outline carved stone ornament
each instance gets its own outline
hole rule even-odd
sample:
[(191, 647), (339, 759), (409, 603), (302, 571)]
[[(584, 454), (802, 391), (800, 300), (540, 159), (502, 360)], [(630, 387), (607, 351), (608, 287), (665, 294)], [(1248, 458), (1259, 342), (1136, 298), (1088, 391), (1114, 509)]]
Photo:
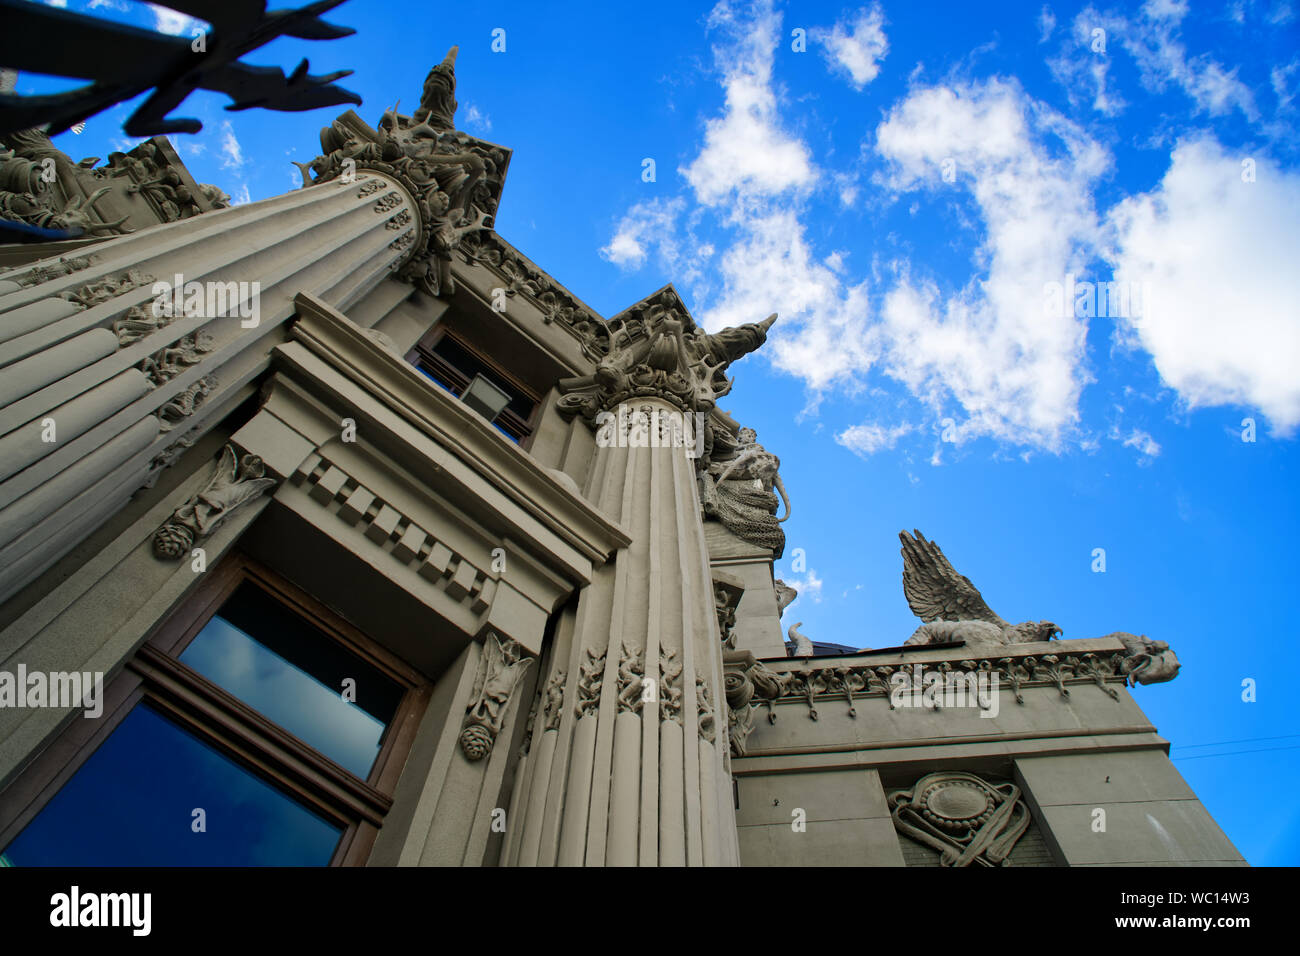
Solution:
[(643, 700), (644, 651), (638, 648), (634, 649), (625, 642), (622, 646), (622, 654), (618, 668), (617, 682), (618, 696), (617, 712), (641, 712)]
[[(446, 58), (428, 73), (419, 106), (412, 117), (400, 114), (394, 108), (385, 112), (376, 130), (350, 111), (320, 131), (321, 154), (307, 164), (298, 164), (306, 187), (339, 178), (362, 175), (364, 170), (379, 171), (399, 181), (417, 202), (421, 225), (397, 274), (430, 295), (449, 295), (455, 291), (451, 268), (452, 257), (467, 235), (490, 228), (496, 212), (511, 151), (454, 130), (456, 46), (451, 48)], [(401, 202), (395, 192), (377, 199), (375, 212), (384, 212)], [(407, 221), (399, 215), (389, 222), (391, 228), (401, 228)]]
[(682, 696), (681, 679), (683, 664), (676, 650), (669, 650), (660, 656), (660, 674), (659, 683), (660, 705), (659, 713), (662, 720), (670, 720), (682, 724), (681, 708)]
[[(772, 549), (778, 555), (784, 551), (785, 538), (781, 524), (791, 516), (790, 502), (779, 472), (780, 460), (757, 443), (756, 433), (750, 428), (742, 428), (734, 435), (716, 429), (708, 464), (699, 473), (701, 505), (705, 516), (716, 519), (739, 538), (755, 545)], [(779, 505), (777, 493), (786, 508), (784, 516), (776, 518)]]
[(715, 576), (712, 581), (714, 589), (715, 609), (721, 640), (723, 647), (731, 650), (735, 648), (736, 636), (735, 627), (737, 610), (744, 591), (741, 581), (728, 577), (724, 578)]
[(34, 266), (21, 273), (5, 276), (6, 280), (14, 282), (24, 288), (50, 281), (86, 269), (97, 260), (95, 256), (81, 256), (79, 257), (65, 257), (53, 263)]
[(232, 445), (227, 444), (223, 449), (212, 476), (204, 487), (175, 511), (154, 534), (152, 542), (153, 553), (161, 560), (176, 560), (187, 554), (196, 541), (213, 533), (228, 516), (245, 503), (254, 499), (276, 484), (276, 479), (264, 477), (264, 467), (261, 459), (253, 454), (238, 458)]
[(747, 739), (754, 729), (754, 709), (759, 703), (767, 702), (769, 723), (775, 723), (775, 716), (771, 706), (772, 702), (783, 695), (790, 681), (790, 675), (782, 675), (772, 671), (756, 659), (750, 651), (726, 651), (724, 655), (724, 693), (728, 708), (728, 726), (732, 756), (741, 757), (745, 755)]
[(544, 693), (544, 730), (553, 730), (558, 728), (562, 712), (565, 680), (567, 676), (565, 670), (557, 670), (548, 681)]
[(579, 664), (579, 677), (577, 685), (577, 702), (575, 708), (576, 715), (580, 719), (588, 715), (596, 713), (599, 707), (606, 655), (603, 650), (598, 654), (589, 646), (584, 652), (587, 661)]
[(697, 713), (698, 727), (700, 737), (710, 743), (714, 742), (716, 736), (715, 725), (715, 713), (709, 690), (709, 684), (700, 676), (696, 676)]
[(511, 696), (517, 684), (533, 661), (522, 646), (507, 637), (503, 642), (494, 632), (489, 631), (484, 641), (483, 659), (477, 674), (459, 741), (464, 754), (470, 761), (477, 761), (488, 755), (503, 724)]
[(545, 324), (555, 323), (577, 337), (585, 355), (596, 362), (607, 353), (609, 337), (605, 321), (533, 263), (493, 232), (482, 230), (462, 237), (457, 252), (467, 262), (488, 268), (501, 281), (499, 286), (508, 298), (522, 296), (537, 306)]
[(784, 610), (798, 597), (798, 590), (781, 579), (774, 580), (774, 590), (776, 598), (778, 610), (778, 618), (783, 617)]
[[(592, 374), (562, 379), (557, 384), (563, 396), (556, 407), (565, 418), (580, 416), (594, 427), (599, 414), (636, 398), (657, 397), (688, 413), (712, 411), (717, 399), (729, 393), (732, 383), (725, 374), (731, 364), (761, 346), (777, 316), (773, 315), (764, 320), (710, 334), (698, 327), (670, 285), (608, 321), (609, 348)], [(706, 455), (711, 446), (711, 435), (705, 434)]]
[(1030, 824), (1030, 815), (1018, 787), (1010, 783), (994, 785), (973, 774), (962, 772), (940, 772), (925, 775), (910, 789), (892, 791), (888, 796), (892, 819), (898, 832), (939, 852), (943, 866), (1010, 866), (1009, 854)]

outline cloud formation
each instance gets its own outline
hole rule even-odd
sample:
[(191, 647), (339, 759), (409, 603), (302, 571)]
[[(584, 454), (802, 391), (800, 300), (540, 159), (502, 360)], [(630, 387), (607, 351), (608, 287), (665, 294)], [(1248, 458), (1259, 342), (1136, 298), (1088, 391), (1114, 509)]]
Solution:
[(834, 72), (845, 74), (856, 89), (862, 90), (879, 75), (881, 64), (887, 55), (889, 46), (884, 30), (884, 15), (878, 3), (869, 8), (859, 8), (851, 23), (843, 20), (838, 21), (829, 29), (814, 28), (810, 34), (811, 38), (822, 45), (824, 57)]
[(1206, 136), (1178, 143), (1169, 168), (1157, 188), (1122, 201), (1109, 213), (1114, 245), (1110, 254), (1117, 281), (1149, 281), (1152, 293), (1150, 305), (1122, 325), (1150, 355), (1160, 376), (1190, 408), (1234, 403), (1260, 409), (1280, 432), (1290, 434), (1300, 422), (1300, 321), (1296, 303), (1300, 303), (1300, 236), (1295, 229), (1300, 213), (1300, 174), (1287, 172), (1265, 157), (1245, 157), (1254, 167), (1243, 166), (1243, 157), (1228, 154), (1215, 139)]

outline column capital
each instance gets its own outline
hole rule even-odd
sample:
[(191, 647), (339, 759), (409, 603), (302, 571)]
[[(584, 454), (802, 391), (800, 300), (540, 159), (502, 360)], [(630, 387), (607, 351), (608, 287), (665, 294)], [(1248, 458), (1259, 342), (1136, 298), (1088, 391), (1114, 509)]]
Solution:
[(563, 379), (557, 384), (563, 396), (557, 407), (561, 414), (570, 419), (579, 416), (594, 427), (600, 413), (614, 410), (621, 403), (644, 398), (659, 398), (685, 413), (711, 413), (718, 399), (730, 392), (733, 382), (725, 376), (730, 364), (760, 347), (776, 318), (775, 313), (764, 320), (708, 334), (696, 324), (671, 284), (614, 317), (608, 324), (608, 347), (592, 374)]

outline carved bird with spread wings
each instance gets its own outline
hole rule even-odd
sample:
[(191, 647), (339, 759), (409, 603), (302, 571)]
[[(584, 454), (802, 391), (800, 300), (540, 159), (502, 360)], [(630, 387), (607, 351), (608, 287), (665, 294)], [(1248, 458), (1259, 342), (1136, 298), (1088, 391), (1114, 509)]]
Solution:
[(917, 530), (914, 538), (903, 531), (898, 534), (902, 543), (904, 593), (912, 611), (924, 622), (907, 641), (907, 645), (938, 643), (961, 640), (969, 644), (996, 645), (1050, 640), (1062, 632), (1054, 623), (1047, 621), (1028, 622), (1012, 625), (991, 610), (969, 579), (958, 573), (935, 542), (929, 541)]

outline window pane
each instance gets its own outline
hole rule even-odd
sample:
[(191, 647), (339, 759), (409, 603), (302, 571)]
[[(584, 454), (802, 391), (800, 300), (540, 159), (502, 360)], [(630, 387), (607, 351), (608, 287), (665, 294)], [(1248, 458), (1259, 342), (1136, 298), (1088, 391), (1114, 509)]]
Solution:
[[(138, 704), (23, 831), (9, 844), (0, 860), (18, 866), (243, 866), (328, 864), (343, 828), (323, 819), (145, 704)], [(194, 832), (195, 808), (204, 810), (206, 832)]]
[[(363, 780), (367, 776), (378, 754), (387, 724), (391, 721), (403, 693), (402, 688), (255, 585), (244, 582), (180, 655), (178, 659)], [(355, 704), (344, 697), (344, 690), (355, 691)]]

